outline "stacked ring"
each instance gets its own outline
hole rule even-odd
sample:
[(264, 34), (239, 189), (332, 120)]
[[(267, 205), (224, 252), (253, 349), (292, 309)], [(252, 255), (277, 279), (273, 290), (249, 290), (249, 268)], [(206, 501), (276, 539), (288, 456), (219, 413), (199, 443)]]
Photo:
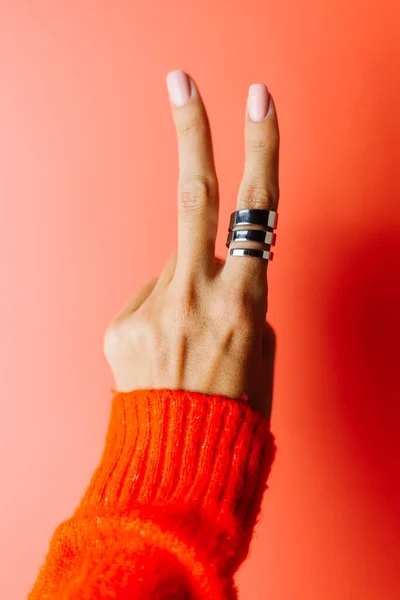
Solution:
[(245, 225), (249, 224), (254, 225), (259, 225), (267, 229), (275, 229), (277, 226), (277, 221), (278, 215), (276, 211), (264, 209), (244, 209), (242, 210), (234, 211), (231, 215), (230, 219), (229, 230), (233, 230), (236, 225)]
[[(259, 242), (268, 246), (268, 249), (261, 250), (250, 248), (230, 248), (230, 255), (237, 256), (252, 256), (268, 260), (273, 260), (273, 252), (271, 252), (271, 246), (275, 245), (276, 239), (276, 235), (273, 230), (277, 225), (277, 219), (278, 215), (276, 211), (260, 209), (246, 209), (236, 211), (231, 214), (226, 245), (229, 249), (231, 243), (237, 241), (248, 241)], [(261, 226), (263, 229), (236, 229), (241, 225), (254, 225)]]

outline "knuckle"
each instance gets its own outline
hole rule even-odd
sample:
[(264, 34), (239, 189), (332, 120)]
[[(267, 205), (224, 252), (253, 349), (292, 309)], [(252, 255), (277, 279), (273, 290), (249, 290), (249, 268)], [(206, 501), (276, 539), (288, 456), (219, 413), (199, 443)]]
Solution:
[(249, 289), (238, 287), (231, 287), (227, 296), (217, 304), (217, 311), (224, 321), (231, 327), (238, 331), (247, 332), (253, 328), (255, 319), (254, 304), (252, 294)]
[(277, 129), (273, 129), (275, 130), (270, 130), (266, 133), (261, 133), (261, 132), (257, 135), (253, 135), (247, 142), (247, 149), (251, 152), (255, 153), (270, 154), (275, 154), (279, 147), (279, 133)]
[(201, 133), (205, 130), (205, 124), (203, 119), (199, 116), (193, 116), (192, 118), (184, 120), (177, 125), (177, 130), (179, 137), (186, 137), (192, 135), (197, 135)]
[(139, 313), (133, 313), (126, 317), (115, 319), (106, 329), (104, 337), (104, 353), (107, 358), (111, 358), (119, 356), (129, 347), (140, 347), (149, 341), (152, 335), (153, 326), (152, 319), (143, 312)]
[(108, 357), (114, 354), (120, 343), (121, 339), (121, 325), (115, 321), (109, 325), (106, 330), (104, 336), (103, 346), (104, 354)]
[(195, 176), (189, 180), (180, 184), (179, 193), (182, 207), (186, 209), (193, 209), (206, 207), (213, 197), (215, 192), (215, 182), (211, 179), (204, 176)]
[(145, 317), (141, 317), (140, 319), (136, 319), (132, 324), (129, 334), (129, 342), (131, 347), (142, 354), (147, 349), (153, 349), (157, 351), (162, 348), (163, 336), (163, 330), (160, 326), (159, 318), (155, 320)]
[(151, 318), (151, 316), (144, 313), (140, 315), (131, 315), (129, 321), (126, 325), (126, 342), (131, 350), (137, 351), (141, 353), (147, 348), (156, 347), (154, 348), (160, 347), (159, 330), (159, 326), (158, 319)]
[(272, 141), (268, 136), (262, 135), (257, 136), (253, 137), (248, 141), (247, 145), (247, 149), (252, 153), (258, 154), (260, 153), (264, 154), (265, 152), (273, 150), (273, 146)]
[(269, 208), (277, 204), (277, 192), (272, 190), (272, 188), (265, 185), (247, 184), (240, 195), (239, 201), (242, 207), (243, 206), (256, 209), (259, 208)]
[(249, 292), (243, 289), (233, 294), (229, 308), (231, 321), (234, 322), (237, 327), (241, 329), (247, 329), (251, 327), (254, 319), (253, 304), (251, 296)]

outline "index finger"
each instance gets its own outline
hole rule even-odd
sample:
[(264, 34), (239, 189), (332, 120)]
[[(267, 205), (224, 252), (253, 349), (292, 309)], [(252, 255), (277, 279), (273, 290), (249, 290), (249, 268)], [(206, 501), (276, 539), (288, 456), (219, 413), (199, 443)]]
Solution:
[(215, 242), (218, 217), (218, 186), (214, 161), (210, 129), (206, 111), (199, 92), (193, 80), (182, 71), (173, 71), (167, 75), (167, 81), (177, 133), (179, 156), (178, 222), (178, 254), (176, 270), (185, 276), (189, 273), (211, 271), (214, 267)]

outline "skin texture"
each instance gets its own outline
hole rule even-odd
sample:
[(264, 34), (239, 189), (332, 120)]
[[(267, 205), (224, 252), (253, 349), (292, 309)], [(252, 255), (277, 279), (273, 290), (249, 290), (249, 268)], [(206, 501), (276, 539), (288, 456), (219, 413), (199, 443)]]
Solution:
[[(248, 256), (240, 257), (228, 255), (226, 261), (215, 256), (215, 240), (217, 231), (219, 199), (209, 122), (200, 94), (194, 81), (189, 79), (191, 98), (182, 106), (171, 105), (178, 140), (179, 162), (178, 207), (178, 249), (169, 259), (160, 276), (145, 283), (114, 318), (106, 330), (104, 341), (104, 351), (114, 376), (117, 391), (155, 388), (184, 389), (210, 394), (220, 394), (234, 398), (247, 394), (251, 405), (265, 416), (270, 417), (275, 346), (275, 335), (266, 320), (268, 302), (267, 261)], [(235, 210), (246, 208), (277, 209), (279, 197), (278, 171), (279, 153), (279, 131), (274, 101), (269, 93), (267, 117), (259, 122), (252, 121), (247, 105), (245, 113), (245, 165)], [(231, 247), (267, 248), (264, 244), (249, 242), (234, 242)]]

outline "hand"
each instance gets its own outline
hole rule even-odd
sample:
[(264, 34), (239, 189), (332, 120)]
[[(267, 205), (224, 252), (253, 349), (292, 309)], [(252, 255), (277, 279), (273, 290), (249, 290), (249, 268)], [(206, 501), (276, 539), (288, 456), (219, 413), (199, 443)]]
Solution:
[[(105, 334), (104, 350), (116, 380), (116, 389), (120, 391), (161, 388), (190, 390), (208, 394), (219, 394), (234, 398), (247, 395), (252, 406), (269, 416), (272, 392), (272, 379), (275, 341), (273, 331), (265, 321), (267, 309), (267, 261), (254, 257), (228, 255), (226, 262), (215, 257), (215, 241), (217, 229), (219, 200), (209, 123), (199, 92), (193, 80), (182, 72), (176, 71), (168, 74), (167, 81), (178, 140), (180, 171), (178, 201), (178, 249), (170, 258), (160, 277), (147, 282), (131, 299), (112, 321)], [(250, 87), (246, 113), (245, 136), (246, 156), (243, 176), (239, 191), (237, 209), (250, 208), (277, 209), (279, 195), (278, 172), (279, 148), (279, 130), (274, 102), (264, 85), (257, 84)], [(263, 244), (251, 242), (234, 242), (231, 246), (263, 248)]]

